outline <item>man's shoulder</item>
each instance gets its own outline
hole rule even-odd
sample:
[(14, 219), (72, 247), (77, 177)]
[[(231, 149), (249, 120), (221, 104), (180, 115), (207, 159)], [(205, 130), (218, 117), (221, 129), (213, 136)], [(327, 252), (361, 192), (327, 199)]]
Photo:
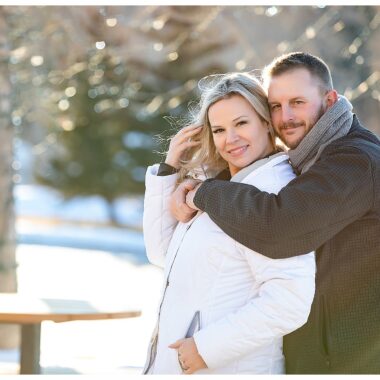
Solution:
[(380, 165), (380, 140), (375, 134), (362, 126), (355, 116), (352, 127), (347, 135), (336, 140), (327, 146), (324, 152), (326, 156), (341, 154), (355, 154), (364, 157)]

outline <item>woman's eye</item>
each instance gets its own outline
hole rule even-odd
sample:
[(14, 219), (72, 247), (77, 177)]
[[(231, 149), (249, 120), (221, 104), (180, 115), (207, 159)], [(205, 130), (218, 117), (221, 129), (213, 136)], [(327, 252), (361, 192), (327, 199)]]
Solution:
[(214, 134), (220, 133), (223, 132), (223, 129), (219, 128), (217, 129), (215, 129), (211, 132)]
[(239, 125), (237, 126), (247, 124), (247, 121), (245, 120), (244, 121), (240, 121), (236, 124)]

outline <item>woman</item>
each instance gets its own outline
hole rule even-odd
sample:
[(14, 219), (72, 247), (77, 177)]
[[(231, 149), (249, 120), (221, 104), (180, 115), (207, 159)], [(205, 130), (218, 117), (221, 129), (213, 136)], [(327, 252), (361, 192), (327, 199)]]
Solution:
[(315, 278), (315, 264), (314, 253), (283, 260), (271, 260), (243, 246), (225, 234), (205, 213), (198, 212), (189, 223), (178, 223), (170, 213), (169, 198), (176, 186), (186, 175), (212, 177), (219, 172), (218, 177), (253, 185), (270, 193), (277, 193), (295, 176), (284, 152), (279, 152), (275, 144), (265, 93), (259, 82), (249, 74), (233, 73), (223, 76), (209, 86), (202, 89), (199, 111), (195, 116), (194, 125), (183, 128), (171, 141), (165, 164), (149, 166), (146, 176), (146, 189), (144, 211), (144, 236), (148, 258), (151, 262), (164, 268), (165, 281), (159, 310), (157, 327), (153, 335), (144, 373), (155, 374), (211, 374), (254, 373), (259, 374), (284, 373), (284, 358), (282, 352), (282, 337), (303, 325), (307, 320), (314, 294)]

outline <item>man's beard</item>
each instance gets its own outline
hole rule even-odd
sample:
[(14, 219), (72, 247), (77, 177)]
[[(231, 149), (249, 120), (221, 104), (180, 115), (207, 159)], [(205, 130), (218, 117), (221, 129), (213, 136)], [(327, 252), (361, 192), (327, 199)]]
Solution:
[[(281, 138), (281, 133), (280, 135), (280, 139), (291, 149), (295, 149), (303, 139), (310, 131), (315, 125), (321, 117), (326, 111), (326, 110), (323, 104), (322, 103), (318, 111), (314, 117), (310, 120), (310, 126), (307, 132), (296, 140), (291, 142), (292, 143), (287, 142), (285, 139)], [(281, 124), (279, 128), (281, 132), (281, 130), (289, 128), (301, 128), (306, 126), (305, 120), (300, 122), (290, 122)]]

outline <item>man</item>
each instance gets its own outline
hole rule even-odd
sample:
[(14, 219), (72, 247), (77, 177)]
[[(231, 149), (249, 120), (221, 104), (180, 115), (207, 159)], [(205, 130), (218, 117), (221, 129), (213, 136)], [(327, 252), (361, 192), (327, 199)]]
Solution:
[[(183, 183), (173, 195), (172, 209), (178, 220), (187, 221), (196, 209), (204, 210), (229, 235), (244, 245), (273, 259), (287, 258), (316, 250), (317, 271), (316, 280), (316, 294), (308, 321), (303, 327), (284, 338), (284, 350), (287, 373), (351, 374), (368, 373), (380, 373), (380, 140), (363, 127), (352, 112), (350, 103), (333, 89), (329, 68), (320, 58), (304, 53), (290, 53), (274, 60), (265, 70), (272, 121), (278, 135), (290, 148), (289, 154), (292, 165), (300, 175), (286, 186), (278, 195), (265, 193), (252, 186), (228, 181), (208, 180), (191, 191), (197, 184), (191, 181)], [(188, 206), (184, 203), (186, 193)]]

